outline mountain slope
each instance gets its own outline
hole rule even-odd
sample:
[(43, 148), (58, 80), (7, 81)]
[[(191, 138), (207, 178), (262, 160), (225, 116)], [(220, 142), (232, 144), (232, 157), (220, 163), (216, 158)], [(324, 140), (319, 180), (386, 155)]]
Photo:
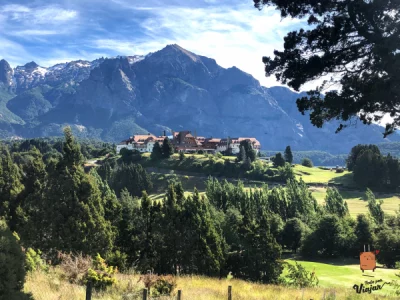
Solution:
[(381, 127), (359, 125), (358, 128), (348, 128), (338, 135), (334, 133), (338, 122), (331, 122), (319, 130), (311, 125), (307, 116), (302, 116), (297, 110), (295, 100), (299, 95), (284, 87), (264, 88), (250, 75), (234, 67), (226, 69), (219, 66), (213, 59), (197, 55), (184, 49), (177, 45), (168, 45), (163, 49), (144, 57), (134, 56), (99, 59), (93, 62), (77, 61), (44, 68), (33, 62), (14, 69), (8, 68), (6, 61), (0, 61), (0, 89), (9, 96), (6, 109), (19, 120), (7, 123), (10, 136), (17, 134), (24, 137), (55, 135), (61, 134), (62, 127), (69, 124), (78, 135), (97, 137), (110, 141), (117, 142), (135, 133), (144, 133), (148, 131), (158, 135), (164, 130), (192, 130), (203, 136), (255, 136), (262, 144), (263, 149), (283, 149), (287, 144), (298, 150), (326, 150), (330, 152), (345, 153), (356, 143), (374, 143), (386, 141), (400, 141), (399, 134), (392, 135), (389, 139), (383, 140)]

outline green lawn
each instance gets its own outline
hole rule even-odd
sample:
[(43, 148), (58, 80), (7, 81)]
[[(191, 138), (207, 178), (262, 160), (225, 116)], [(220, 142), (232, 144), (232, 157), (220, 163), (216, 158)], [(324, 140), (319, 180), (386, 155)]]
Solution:
[[(356, 216), (359, 214), (368, 212), (367, 203), (364, 199), (365, 193), (358, 191), (345, 191), (341, 190), (340, 192), (342, 196), (347, 202), (351, 216)], [(382, 206), (383, 210), (387, 213), (392, 215), (396, 213), (399, 209), (400, 199), (399, 195), (395, 194), (388, 194), (376, 193), (375, 195), (377, 199), (382, 199), (384, 202)], [(314, 196), (321, 205), (325, 202), (326, 188), (318, 187), (312, 187), (311, 190)]]
[(352, 186), (352, 180), (351, 176), (352, 176), (350, 172), (346, 171), (343, 173), (337, 173), (334, 171), (324, 170), (317, 167), (310, 168), (299, 165), (294, 166), (294, 171), (297, 179), (302, 178), (304, 182), (311, 184), (324, 184), (333, 183), (340, 184), (348, 186)]
[[(369, 271), (362, 272), (359, 267), (359, 260), (355, 259), (334, 259), (320, 262), (310, 261), (296, 261), (301, 264), (309, 271), (314, 271), (319, 280), (319, 286), (324, 287), (339, 287), (352, 289), (353, 285), (363, 283), (366, 281), (383, 279), (381, 280), (389, 282), (400, 279), (395, 274), (400, 273), (400, 270), (389, 269), (378, 267), (375, 272)], [(374, 291), (373, 293), (390, 295), (389, 294), (393, 293), (393, 288), (389, 286), (385, 285), (382, 290), (378, 292)], [(294, 261), (292, 259), (285, 260), (290, 263)]]

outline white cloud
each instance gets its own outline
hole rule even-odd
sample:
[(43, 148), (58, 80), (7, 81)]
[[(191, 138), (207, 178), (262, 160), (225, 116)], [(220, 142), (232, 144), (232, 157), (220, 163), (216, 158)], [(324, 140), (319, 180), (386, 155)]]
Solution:
[[(176, 6), (152, 7), (140, 7), (140, 13), (146, 12), (149, 16), (143, 21), (138, 24), (146, 36), (136, 40), (100, 39), (93, 41), (94, 46), (103, 49), (109, 49), (116, 55), (144, 54), (161, 49), (167, 44), (175, 43), (195, 53), (213, 58), (223, 67), (230, 67), (235, 66), (252, 75), (264, 85), (278, 85), (274, 77), (266, 78), (264, 74), (264, 67), (262, 63), (262, 57), (266, 55), (272, 55), (275, 49), (281, 49), (283, 45), (283, 36), (290, 30), (291, 26), (299, 26), (304, 23), (298, 20), (288, 19), (282, 20), (278, 11), (268, 8), (260, 12), (249, 4), (237, 6), (209, 6), (201, 8), (191, 8)], [(139, 13), (138, 9), (132, 4), (133, 16)], [(126, 8), (128, 2), (124, 2)]]
[(24, 37), (27, 36), (43, 36), (59, 34), (61, 32), (54, 30), (50, 30), (42, 29), (44, 30), (36, 29), (29, 29), (25, 30), (17, 31), (13, 32), (13, 35), (18, 36)]
[(78, 12), (74, 10), (64, 9), (57, 6), (42, 6), (33, 8), (25, 6), (19, 5), (5, 5), (0, 7), (0, 11), (3, 15), (3, 18), (8, 18), (13, 21), (21, 23), (27, 26), (31, 26), (35, 24), (55, 24), (70, 21), (77, 18)]

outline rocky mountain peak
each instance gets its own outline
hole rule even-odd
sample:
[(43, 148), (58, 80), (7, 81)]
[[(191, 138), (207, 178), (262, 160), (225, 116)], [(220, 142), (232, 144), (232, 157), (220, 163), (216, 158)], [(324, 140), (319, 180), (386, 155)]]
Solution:
[(6, 88), (10, 87), (12, 83), (12, 79), (13, 71), (9, 64), (6, 60), (2, 59), (1, 61), (0, 59), (0, 85), (2, 85), (6, 87)]
[(24, 65), (24, 67), (27, 71), (29, 70), (33, 70), (37, 68), (38, 67), (39, 67), (38, 63), (37, 65), (36, 62), (32, 61)]

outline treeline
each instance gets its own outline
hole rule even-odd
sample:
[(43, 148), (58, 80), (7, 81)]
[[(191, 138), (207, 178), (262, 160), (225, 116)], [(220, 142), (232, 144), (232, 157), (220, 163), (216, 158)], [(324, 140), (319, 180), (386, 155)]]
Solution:
[(398, 190), (400, 183), (400, 161), (389, 154), (386, 156), (382, 155), (377, 145), (358, 145), (353, 147), (347, 159), (347, 166), (349, 171), (353, 171), (353, 179), (356, 184), (362, 187), (367, 187), (382, 190)]
[[(23, 140), (19, 140), (7, 141), (3, 143), (9, 147), (11, 153), (26, 152), (35, 147), (43, 155), (45, 155), (45, 159), (52, 157), (55, 158), (59, 158), (63, 148), (64, 139), (59, 137), (50, 137), (48, 138), (36, 138)], [(80, 146), (80, 150), (84, 158), (87, 159), (96, 158), (104, 156), (108, 154), (113, 156), (115, 153), (115, 145), (111, 143), (107, 143), (98, 140), (76, 139)]]
[[(297, 164), (301, 164), (304, 159), (308, 158), (317, 166), (344, 166), (346, 161), (347, 155), (343, 154), (334, 155), (327, 152), (321, 151), (292, 151), (293, 157), (293, 163)], [(263, 156), (271, 157), (275, 155), (278, 151), (262, 151)]]

